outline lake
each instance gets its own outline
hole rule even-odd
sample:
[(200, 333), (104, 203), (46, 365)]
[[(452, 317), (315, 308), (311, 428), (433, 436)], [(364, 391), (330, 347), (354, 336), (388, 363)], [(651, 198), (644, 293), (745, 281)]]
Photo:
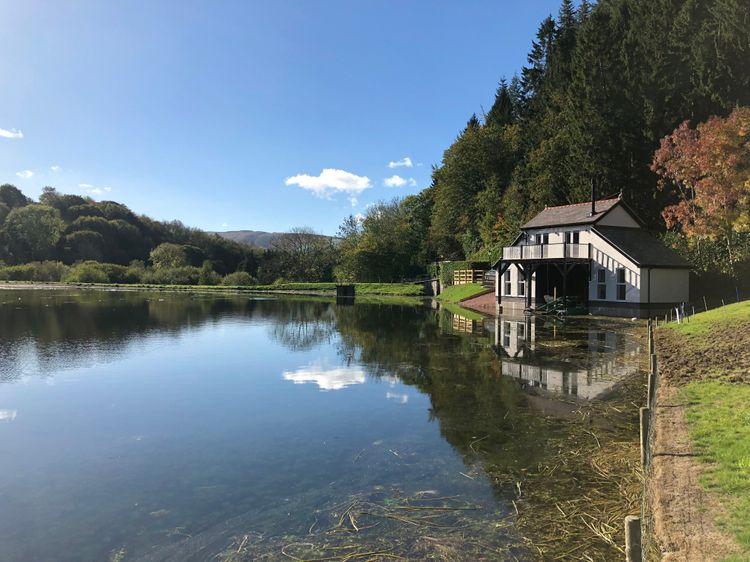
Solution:
[(628, 320), (594, 319), (558, 321), (518, 318), (481, 319), (452, 314), (428, 302), (336, 304), (329, 300), (115, 291), (0, 291), (0, 561), (157, 560), (535, 560), (554, 555), (564, 559), (612, 559), (620, 556), (623, 515), (638, 509), (637, 407), (644, 390), (640, 354), (645, 328)]

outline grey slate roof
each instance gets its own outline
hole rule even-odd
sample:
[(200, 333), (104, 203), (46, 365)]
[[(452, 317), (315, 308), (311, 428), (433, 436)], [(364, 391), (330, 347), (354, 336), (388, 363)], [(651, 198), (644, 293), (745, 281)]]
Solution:
[(612, 198), (610, 199), (597, 200), (595, 206), (596, 212), (592, 217), (591, 212), (591, 201), (587, 202), (561, 206), (547, 207), (521, 227), (523, 229), (540, 228), (558, 226), (590, 224), (596, 222), (622, 200), (619, 198)]
[(642, 267), (657, 267), (690, 269), (691, 265), (681, 256), (644, 230), (639, 228), (631, 228), (607, 226), (595, 226), (593, 230), (623, 253), (636, 264)]

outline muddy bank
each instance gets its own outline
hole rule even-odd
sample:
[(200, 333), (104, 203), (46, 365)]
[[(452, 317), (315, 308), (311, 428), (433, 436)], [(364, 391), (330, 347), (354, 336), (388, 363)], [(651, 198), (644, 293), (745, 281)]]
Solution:
[(668, 330), (656, 330), (656, 340), (660, 377), (654, 420), (651, 463), (647, 481), (648, 508), (652, 522), (651, 553), (665, 561), (707, 561), (723, 559), (739, 550), (735, 538), (717, 527), (716, 521), (725, 517), (727, 511), (717, 497), (707, 492), (699, 482), (707, 466), (698, 461), (690, 438), (686, 416), (687, 405), (680, 391), (681, 385), (715, 375), (717, 368), (727, 370), (733, 378), (742, 375), (735, 372), (748, 352), (750, 330), (737, 331), (735, 326), (723, 333), (691, 341)]
[(494, 292), (488, 292), (481, 295), (460, 302), (461, 307), (479, 312), (489, 316), (497, 316), (497, 310), (496, 297)]

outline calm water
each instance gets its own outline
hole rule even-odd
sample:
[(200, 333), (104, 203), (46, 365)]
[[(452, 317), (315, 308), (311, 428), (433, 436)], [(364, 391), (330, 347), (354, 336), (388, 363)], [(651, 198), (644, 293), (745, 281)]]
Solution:
[(585, 321), (548, 325), (516, 319), (472, 321), (423, 306), (368, 304), (344, 306), (323, 302), (122, 292), (0, 291), (0, 560), (217, 560), (311, 558), (357, 552), (378, 552), (437, 559), (534, 559), (514, 518), (521, 493), (513, 481), (499, 477), (544, 463), (560, 420), (579, 410), (581, 401), (605, 401), (617, 392), (618, 382), (634, 372), (639, 340), (617, 323)]

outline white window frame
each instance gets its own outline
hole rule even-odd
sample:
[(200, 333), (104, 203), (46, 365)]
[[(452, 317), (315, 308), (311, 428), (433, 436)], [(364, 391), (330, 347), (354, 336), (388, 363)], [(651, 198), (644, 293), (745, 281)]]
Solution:
[[(606, 268), (599, 268), (597, 271), (597, 300), (606, 300), (607, 298)], [(601, 297), (603, 288), (604, 296)]]

